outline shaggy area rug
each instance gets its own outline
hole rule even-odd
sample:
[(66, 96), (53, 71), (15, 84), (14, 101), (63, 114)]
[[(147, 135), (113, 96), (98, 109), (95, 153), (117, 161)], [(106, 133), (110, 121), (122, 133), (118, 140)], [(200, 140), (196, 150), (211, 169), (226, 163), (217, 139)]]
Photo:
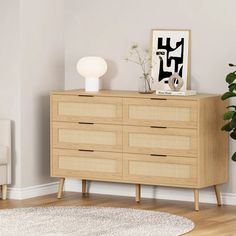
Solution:
[(39, 235), (53, 235), (58, 236), (62, 235), (81, 236), (163, 236), (170, 236), (181, 235), (190, 231), (194, 228), (194, 223), (190, 220), (186, 218), (162, 212), (141, 210), (123, 208), (89, 207), (37, 207), (33, 208), (23, 208), (0, 210), (0, 236), (22, 235), (26, 236)]

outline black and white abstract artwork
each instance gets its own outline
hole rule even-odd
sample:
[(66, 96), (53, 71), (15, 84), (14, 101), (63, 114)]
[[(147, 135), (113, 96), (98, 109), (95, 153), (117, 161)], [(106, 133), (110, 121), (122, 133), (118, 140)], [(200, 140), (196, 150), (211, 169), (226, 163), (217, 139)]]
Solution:
[(168, 85), (168, 80), (172, 74), (178, 73), (179, 76), (183, 78), (184, 84), (181, 90), (187, 90), (188, 86), (188, 70), (189, 56), (190, 30), (179, 30), (181, 31), (173, 30), (152, 30), (152, 63), (151, 74), (153, 78), (152, 88), (158, 90), (168, 90), (170, 89)]

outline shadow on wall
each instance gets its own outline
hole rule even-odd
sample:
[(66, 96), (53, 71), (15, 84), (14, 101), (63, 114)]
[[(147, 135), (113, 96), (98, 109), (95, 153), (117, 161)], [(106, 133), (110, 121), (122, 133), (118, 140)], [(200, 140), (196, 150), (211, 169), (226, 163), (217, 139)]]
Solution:
[(196, 77), (195, 77), (191, 75), (190, 81), (191, 85), (191, 89), (194, 90), (198, 91), (198, 87), (199, 87), (198, 83), (199, 83)]
[(38, 127), (40, 127), (38, 134), (38, 141), (39, 139), (38, 148), (38, 157), (41, 160), (37, 160), (38, 165), (39, 163), (38, 169), (39, 175), (46, 180), (43, 181), (48, 181), (50, 176), (50, 102), (49, 95), (47, 94), (45, 95), (41, 95), (39, 101), (38, 108), (39, 106), (38, 113), (40, 118), (39, 121), (40, 123)]
[(18, 162), (16, 157), (17, 157), (16, 147), (15, 144), (16, 140), (15, 135), (16, 135), (15, 128), (15, 122), (13, 121), (11, 121), (11, 172), (12, 174), (11, 179), (11, 186), (14, 186), (16, 183), (16, 167), (18, 163), (16, 162)]
[(101, 76), (101, 88), (104, 89), (111, 89), (112, 80), (116, 77), (118, 73), (118, 69), (117, 64), (113, 61), (108, 59), (104, 59), (106, 60), (108, 69), (106, 73), (102, 78)]

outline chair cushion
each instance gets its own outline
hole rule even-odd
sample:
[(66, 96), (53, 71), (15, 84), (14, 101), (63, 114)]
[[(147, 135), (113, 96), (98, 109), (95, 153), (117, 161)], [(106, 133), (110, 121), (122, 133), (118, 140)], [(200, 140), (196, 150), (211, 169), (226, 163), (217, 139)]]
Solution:
[(7, 164), (8, 162), (8, 147), (4, 146), (0, 146), (0, 165)]

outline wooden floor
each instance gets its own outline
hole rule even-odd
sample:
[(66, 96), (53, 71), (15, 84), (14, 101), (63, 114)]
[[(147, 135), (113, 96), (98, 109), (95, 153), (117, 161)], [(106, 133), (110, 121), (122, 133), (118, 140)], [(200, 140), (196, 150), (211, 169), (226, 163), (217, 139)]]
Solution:
[(5, 200), (7, 201), (0, 200), (0, 209), (39, 206), (90, 206), (111, 207), (132, 208), (149, 210), (167, 212), (186, 217), (195, 222), (196, 226), (194, 230), (186, 235), (191, 236), (205, 236), (209, 235), (220, 236), (227, 236), (236, 235), (236, 206), (223, 206), (219, 207), (213, 204), (200, 204), (200, 211), (196, 213), (193, 209), (193, 203), (187, 202), (146, 199), (142, 199), (140, 203), (136, 203), (134, 198), (128, 197), (120, 197), (107, 195), (89, 194), (89, 196), (83, 196), (79, 193), (68, 192), (64, 194), (62, 199), (58, 200), (55, 194), (20, 201), (18, 200)]

